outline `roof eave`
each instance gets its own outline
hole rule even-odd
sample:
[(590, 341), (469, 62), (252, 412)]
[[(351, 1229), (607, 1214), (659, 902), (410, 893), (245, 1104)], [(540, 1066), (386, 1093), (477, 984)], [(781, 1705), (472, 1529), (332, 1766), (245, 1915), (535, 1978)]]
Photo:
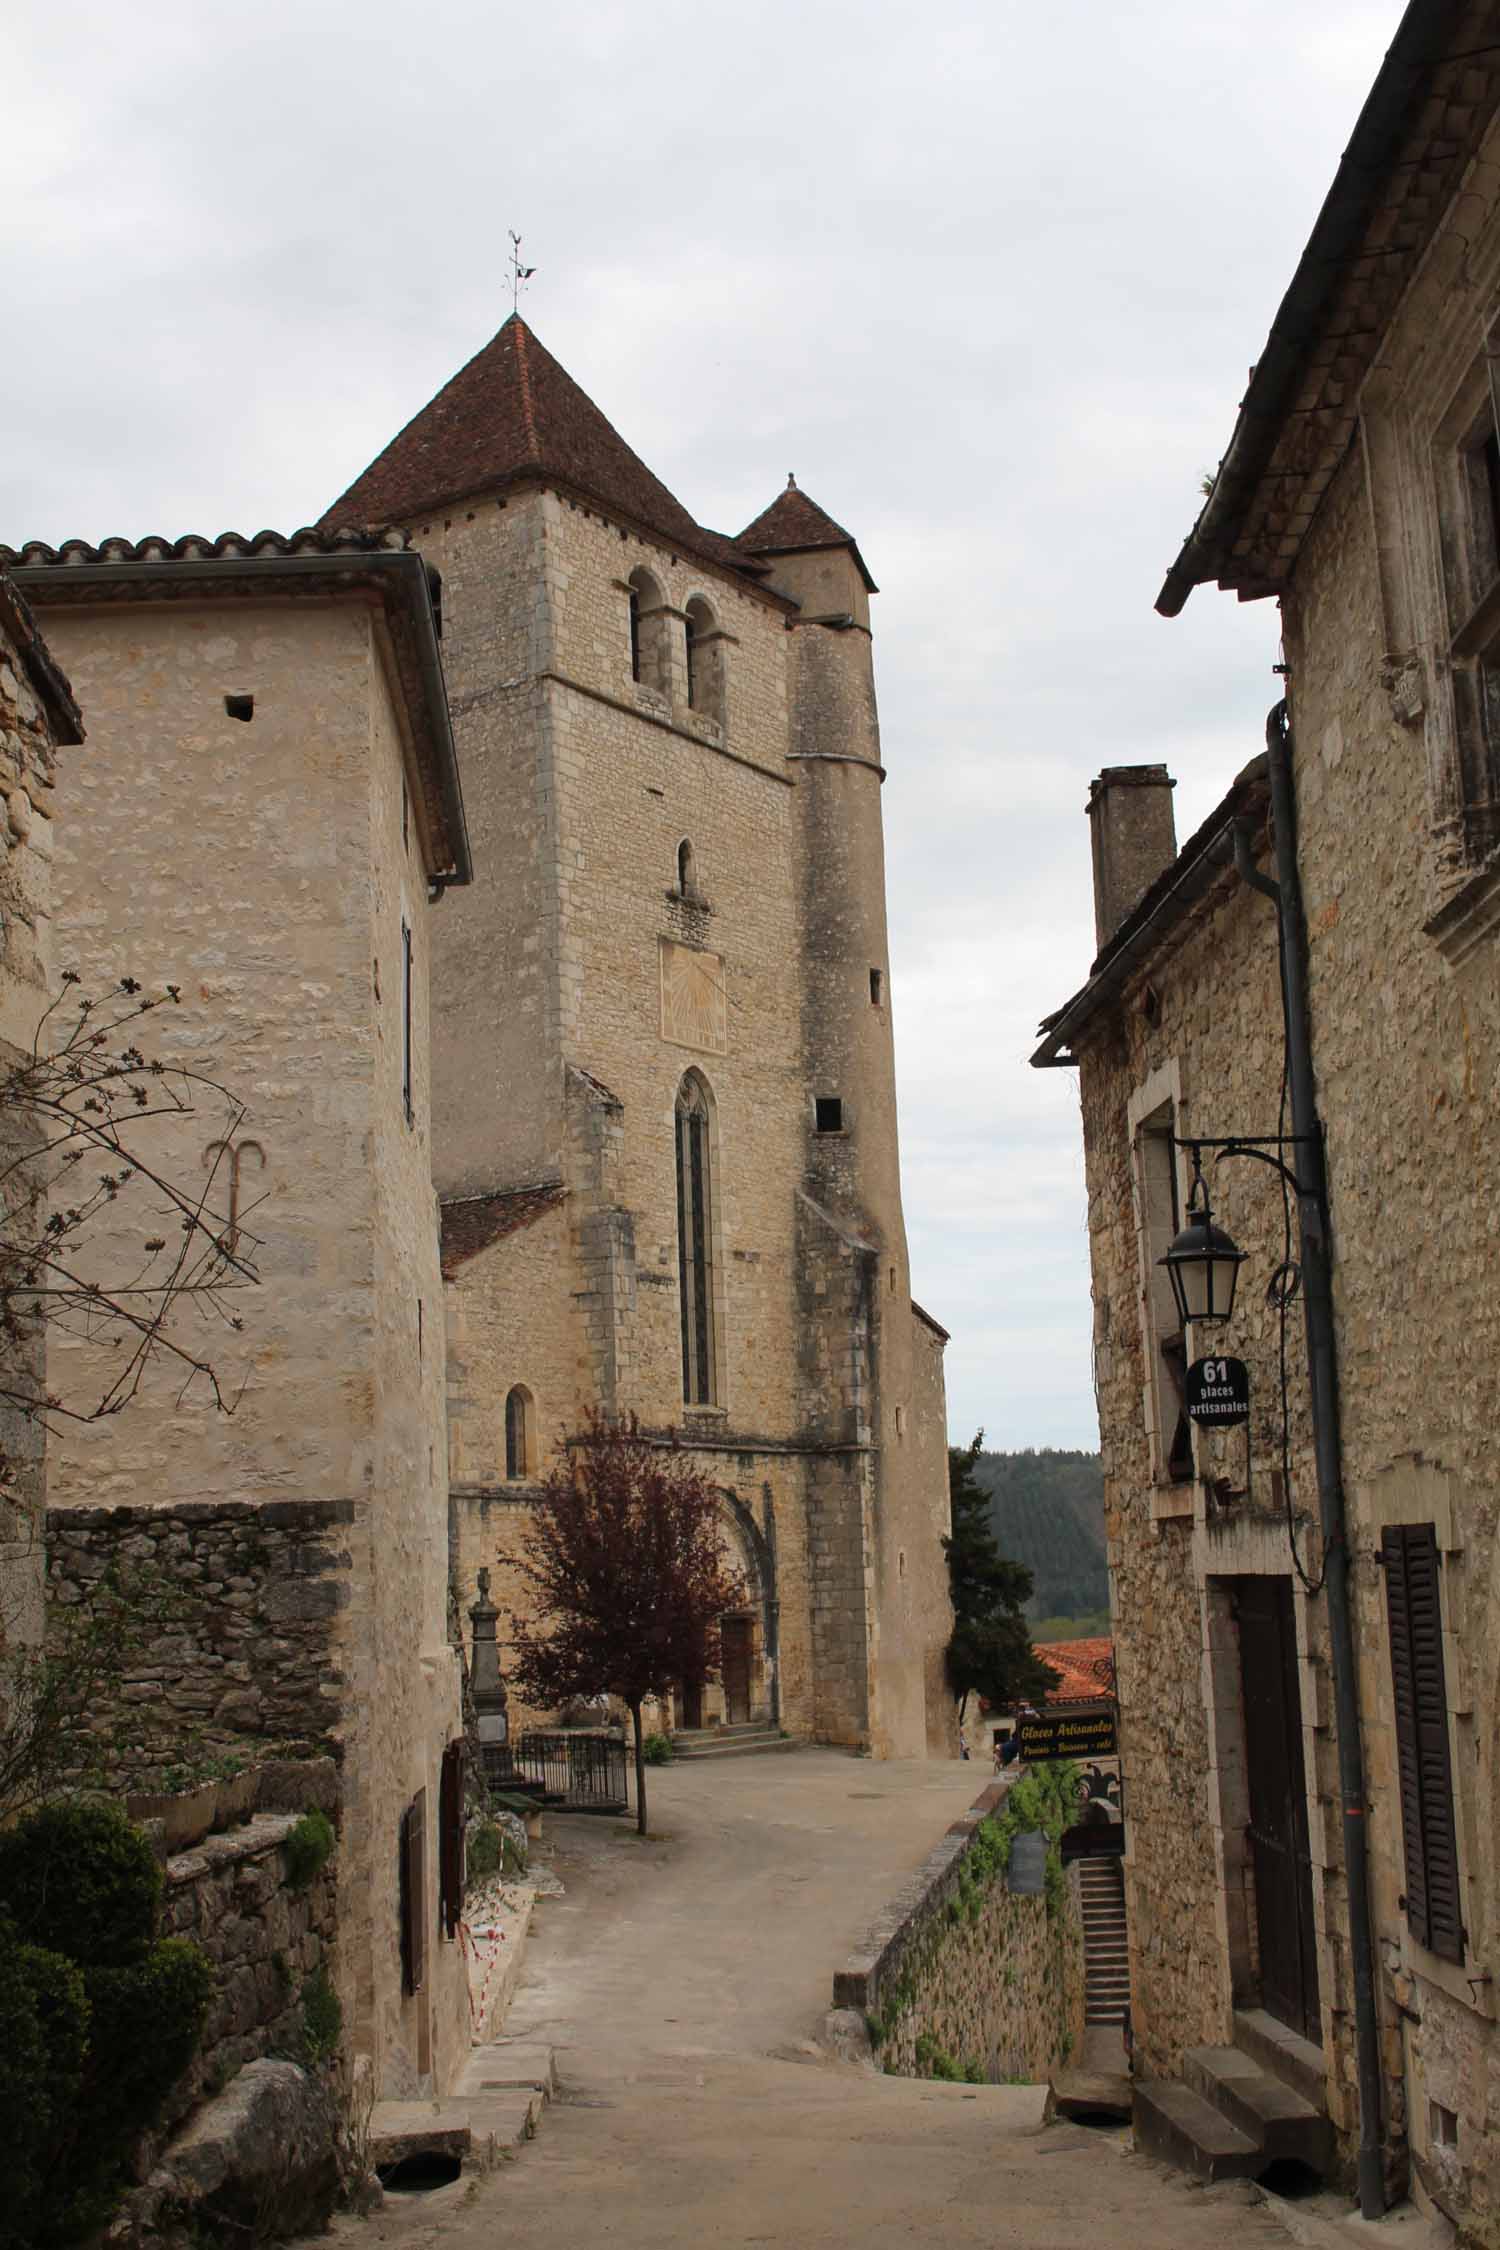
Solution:
[(91, 592), (129, 598), (150, 599), (152, 587), (221, 596), (244, 584), (271, 590), (279, 584), (326, 581), (322, 590), (337, 594), (373, 589), (404, 628), (422, 680), (424, 726), (417, 731), (419, 747), (430, 755), (446, 832), (448, 863), (428, 870), (435, 883), (467, 885), (474, 876), (455, 746), (425, 563), (414, 550), (389, 548), (368, 552), (228, 555), (146, 560), (78, 560), (12, 567), (14, 583), (44, 607), (55, 597), (74, 606)]
[[(1409, 117), (1413, 80), (1441, 56), (1457, 10), (1426, 0), (1410, 1), (1371, 89), (1250, 380), (1219, 472), (1196, 522), (1165, 578), (1154, 608), (1165, 617), (1178, 616), (1195, 586), (1212, 581), (1241, 592), (1232, 569), (1233, 543), (1244, 506), (1255, 491), (1306, 370), (1308, 349), (1346, 260), (1358, 247), (1376, 190), (1387, 171), (1393, 147)], [(1257, 596), (1279, 592), (1278, 583), (1260, 579), (1253, 590)]]

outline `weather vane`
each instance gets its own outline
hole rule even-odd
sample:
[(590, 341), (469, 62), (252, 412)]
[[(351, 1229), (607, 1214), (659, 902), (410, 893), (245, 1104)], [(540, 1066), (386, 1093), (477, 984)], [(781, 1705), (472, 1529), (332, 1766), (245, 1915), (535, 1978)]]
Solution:
[(523, 264), (521, 260), (521, 236), (513, 230), (508, 230), (512, 246), (511, 259), (511, 272), (513, 313), (518, 312), (519, 295), (537, 269), (533, 266)]

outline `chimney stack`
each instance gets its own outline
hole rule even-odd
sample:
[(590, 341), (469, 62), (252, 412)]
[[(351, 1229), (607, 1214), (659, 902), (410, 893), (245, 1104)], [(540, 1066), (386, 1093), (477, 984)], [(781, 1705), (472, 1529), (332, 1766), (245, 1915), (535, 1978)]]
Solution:
[(1175, 784), (1164, 764), (1105, 768), (1091, 785), (1088, 809), (1091, 831), (1097, 951), (1102, 951), (1142, 896), (1177, 856), (1172, 796)]

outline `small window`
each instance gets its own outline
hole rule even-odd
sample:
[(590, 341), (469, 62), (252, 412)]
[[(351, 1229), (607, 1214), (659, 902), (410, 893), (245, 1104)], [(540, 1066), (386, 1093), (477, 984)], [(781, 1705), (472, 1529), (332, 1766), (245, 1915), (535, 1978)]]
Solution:
[(248, 693), (227, 693), (223, 701), (226, 714), (234, 720), (247, 723), (252, 720), (254, 711), (254, 696)]
[(815, 1099), (815, 1127), (819, 1134), (841, 1134), (844, 1129), (843, 1103), (841, 1097), (822, 1096)]
[(425, 1847), (426, 1789), (419, 1790), (400, 1820), (398, 1853), (400, 1953), (403, 1991), (409, 1995), (421, 1991), (426, 1979), (426, 1876)]
[(1142, 1249), (1149, 1343), (1149, 1398), (1154, 1420), (1153, 1440), (1157, 1484), (1189, 1484), (1194, 1474), (1190, 1424), (1186, 1412), (1186, 1343), (1167, 1274), (1159, 1262), (1180, 1227), (1177, 1153), (1174, 1144), (1174, 1112), (1168, 1103), (1144, 1123), (1137, 1144), (1138, 1190), (1142, 1224)]
[(665, 696), (670, 690), (670, 657), (667, 637), (668, 621), (664, 592), (650, 572), (637, 568), (628, 580), (629, 653), (632, 681)]
[(401, 927), (402, 955), (402, 1098), (407, 1125), (414, 1123), (413, 1088), (413, 1024), (412, 1020), (413, 964), (412, 933), (409, 924), (403, 919)]
[(435, 566), (428, 564), (426, 570), (426, 575), (436, 637), (441, 639), (443, 632), (443, 582), (441, 574)]
[(1459, 2134), (1457, 2112), (1435, 2101), (1429, 2101), (1429, 2142), (1434, 2147), (1457, 2147)]
[(534, 1430), (534, 1416), (532, 1396), (525, 1386), (517, 1385), (510, 1390), (506, 1398), (505, 1421), (506, 1474), (508, 1479), (520, 1479), (535, 1472)]
[(869, 972), (869, 987), (871, 1004), (877, 1008), (882, 1005), (884, 980), (882, 970), (873, 966)]
[(683, 838), (677, 849), (677, 888), (683, 899), (695, 899), (698, 894), (694, 852), (690, 841)]
[(695, 596), (688, 602), (686, 610), (685, 643), (687, 700), (689, 708), (712, 720), (723, 722), (723, 641), (712, 610), (702, 597)]

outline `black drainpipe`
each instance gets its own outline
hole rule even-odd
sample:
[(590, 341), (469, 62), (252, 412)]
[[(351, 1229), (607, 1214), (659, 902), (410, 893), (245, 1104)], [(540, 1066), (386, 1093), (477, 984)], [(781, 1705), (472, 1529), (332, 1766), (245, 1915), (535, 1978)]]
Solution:
[(1362, 2217), (1376, 2219), (1385, 2213), (1380, 2044), (1371, 1929), (1366, 1809), (1342, 1474), (1342, 1447), (1331, 1280), (1331, 1239), (1323, 1130), (1316, 1109), (1306, 971), (1306, 935), (1298, 862), (1290, 724), (1284, 700), (1268, 714), (1266, 739), (1277, 880), (1271, 881), (1256, 870), (1247, 837), (1236, 827), (1236, 864), (1243, 877), (1277, 904), (1292, 1132), (1296, 1134), (1300, 1257), (1319, 1512), (1323, 1544), (1351, 1951), (1360, 2121), (1357, 2181)]

